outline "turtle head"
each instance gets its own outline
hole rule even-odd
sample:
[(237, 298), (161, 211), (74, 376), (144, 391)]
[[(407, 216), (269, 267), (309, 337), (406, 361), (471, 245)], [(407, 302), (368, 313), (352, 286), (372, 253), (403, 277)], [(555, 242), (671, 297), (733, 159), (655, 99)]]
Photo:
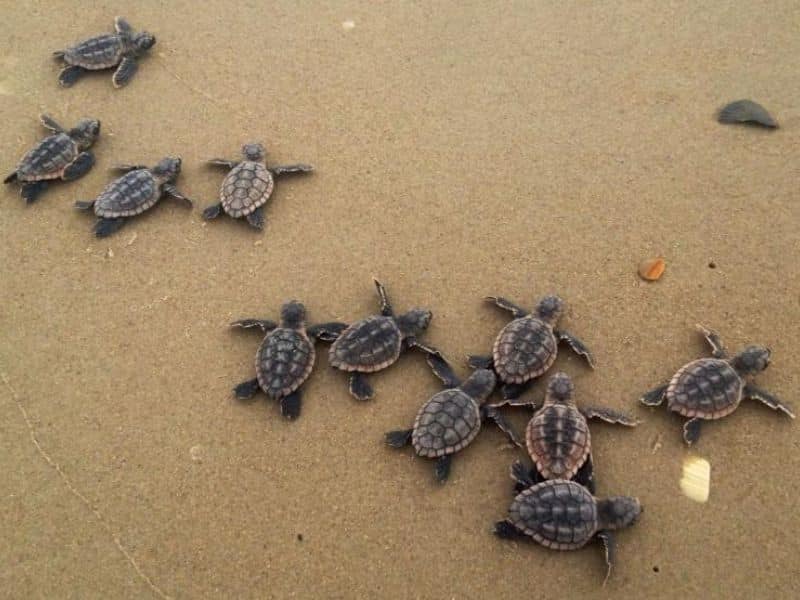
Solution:
[(565, 303), (559, 296), (553, 295), (549, 295), (542, 298), (536, 307), (535, 312), (536, 316), (543, 321), (551, 325), (555, 325), (562, 315), (565, 309)]
[(731, 363), (735, 370), (741, 375), (752, 375), (765, 370), (769, 365), (771, 352), (767, 347), (753, 345), (746, 348), (732, 359)]
[(597, 502), (598, 519), (599, 529), (620, 529), (631, 525), (635, 523), (642, 511), (642, 506), (638, 498), (626, 496), (614, 496)]
[(142, 53), (148, 50), (156, 43), (156, 39), (154, 35), (146, 31), (142, 31), (134, 36), (133, 40), (133, 44), (137, 53)]
[(173, 182), (179, 175), (181, 168), (181, 157), (166, 157), (159, 162), (152, 170), (153, 174), (163, 179), (168, 182)]
[(299, 329), (305, 324), (306, 311), (305, 306), (300, 302), (293, 300), (283, 304), (281, 311), (281, 316), (282, 326), (293, 329)]
[(101, 126), (99, 120), (91, 119), (82, 119), (76, 126), (68, 132), (68, 135), (76, 141), (81, 150), (85, 150), (92, 146), (99, 135)]
[(397, 323), (404, 338), (416, 336), (427, 328), (432, 318), (432, 311), (416, 308), (404, 314), (397, 317)]
[(558, 372), (549, 379), (547, 388), (545, 402), (564, 403), (571, 402), (574, 391), (574, 385), (570, 377), (565, 372)]
[(491, 395), (495, 388), (496, 384), (496, 377), (493, 371), (486, 369), (477, 369), (465, 380), (461, 386), (461, 390), (480, 404)]
[(264, 146), (260, 143), (249, 143), (242, 146), (242, 153), (246, 160), (251, 161), (263, 161), (266, 153)]

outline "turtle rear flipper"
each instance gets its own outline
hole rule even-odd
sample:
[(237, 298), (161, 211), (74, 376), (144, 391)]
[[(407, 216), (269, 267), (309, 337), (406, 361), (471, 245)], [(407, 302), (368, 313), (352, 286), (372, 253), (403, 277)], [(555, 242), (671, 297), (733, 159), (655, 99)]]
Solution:
[(307, 334), (311, 337), (326, 342), (334, 342), (338, 337), (348, 326), (347, 324), (338, 322), (330, 322), (328, 323), (321, 323), (307, 328)]
[(126, 56), (121, 61), (112, 78), (112, 82), (115, 87), (118, 88), (122, 87), (128, 84), (135, 74), (138, 68), (138, 62), (132, 57)]
[(8, 184), (17, 181), (18, 177), (18, 175), (16, 171), (15, 171), (10, 174), (4, 178), (3, 183)]
[(76, 201), (73, 208), (80, 210), (89, 210), (93, 209), (95, 202), (93, 201)]
[(298, 418), (301, 412), (301, 393), (299, 389), (281, 399), (280, 402), (281, 414), (288, 419), (292, 420)]
[(235, 398), (242, 400), (250, 400), (260, 389), (259, 383), (257, 378), (248, 380), (237, 385), (234, 389)]
[(263, 211), (263, 206), (261, 206), (246, 216), (248, 223), (253, 227), (259, 230), (263, 230), (265, 221), (265, 217)]
[(668, 385), (669, 384), (664, 384), (644, 394), (640, 399), (641, 403), (648, 406), (659, 406), (663, 402)]
[(492, 532), (498, 537), (502, 539), (516, 540), (525, 539), (527, 538), (526, 534), (520, 530), (509, 521), (503, 520), (495, 523)]
[(41, 193), (48, 187), (47, 181), (43, 180), (23, 183), (20, 193), (23, 199), (25, 199), (26, 203), (30, 204), (36, 201)]
[(204, 220), (211, 220), (217, 218), (221, 214), (222, 208), (222, 203), (218, 203), (204, 209), (202, 215)]
[(467, 355), (467, 362), (470, 367), (474, 369), (493, 369), (493, 357), (489, 355)]
[(367, 380), (366, 376), (358, 371), (351, 374), (349, 384), (349, 389), (352, 396), (359, 401), (366, 401), (371, 400), (374, 396), (374, 390)]
[(700, 436), (702, 420), (698, 418), (692, 418), (685, 422), (683, 428), (683, 436), (687, 445), (691, 445), (697, 442)]
[(435, 464), (435, 475), (438, 482), (443, 483), (448, 479), (452, 462), (452, 454), (448, 454), (438, 458)]
[(63, 87), (70, 87), (85, 73), (85, 69), (76, 65), (71, 65), (64, 68), (59, 74), (59, 84)]
[(124, 224), (126, 219), (122, 218), (100, 218), (96, 223), (93, 230), (97, 238), (101, 238), (109, 236), (119, 230)]

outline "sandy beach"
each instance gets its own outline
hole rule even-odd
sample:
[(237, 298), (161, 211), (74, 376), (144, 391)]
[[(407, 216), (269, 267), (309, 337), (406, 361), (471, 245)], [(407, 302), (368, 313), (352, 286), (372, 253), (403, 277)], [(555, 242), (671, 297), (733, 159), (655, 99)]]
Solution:
[[(86, 115), (102, 120), (94, 170), (77, 182), (54, 184), (35, 205), (25, 206), (15, 186), (4, 186), (0, 208), (0, 460), (4, 477), (0, 505), (0, 595), (10, 598), (580, 598), (789, 598), (800, 563), (797, 510), (800, 481), (799, 424), (752, 401), (705, 429), (698, 445), (687, 451), (677, 415), (639, 405), (639, 396), (709, 350), (693, 325), (714, 327), (733, 351), (755, 342), (771, 348), (773, 362), (756, 382), (796, 406), (800, 345), (800, 207), (797, 187), (799, 6), (783, 0), (764, 7), (727, 0), (618, 3), (606, 2), (276, 2), (103, 2), (77, 14), (74, 2), (2, 2), (0, 29), (0, 153), (5, 175), (45, 132), (37, 118), (44, 111), (69, 127)], [(646, 509), (638, 524), (618, 533), (617, 566), (606, 587), (601, 545), (567, 553), (496, 539), (490, 532), (513, 498), (508, 466), (523, 455), (492, 425), (455, 458), (448, 483), (435, 483), (432, 462), (384, 446), (383, 432), (410, 426), (420, 405), (441, 388), (420, 355), (409, 354), (373, 379), (375, 401), (360, 404), (349, 397), (346, 376), (329, 368), (326, 347), (319, 345), (317, 368), (306, 385), (302, 417), (293, 423), (282, 418), (274, 401), (236, 402), (230, 388), (251, 376), (260, 335), (227, 327), (239, 317), (276, 318), (284, 300), (303, 300), (311, 321), (355, 321), (377, 311), (372, 276), (384, 282), (397, 309), (429, 307), (435, 315), (425, 337), (467, 375), (466, 354), (487, 352), (507, 317), (481, 298), (501, 294), (529, 308), (544, 294), (558, 292), (570, 306), (562, 324), (587, 342), (598, 360), (595, 372), (566, 349), (553, 367), (574, 377), (577, 402), (630, 411), (643, 422), (634, 431), (596, 423), (592, 428), (597, 493), (637, 495)], [(167, 199), (108, 239), (94, 239), (91, 216), (71, 208), (76, 200), (92, 200), (111, 179), (114, 163), (153, 164), (168, 154), (184, 159), (177, 187), (196, 202), (193, 210)], [(271, 163), (311, 163), (314, 174), (277, 180), (263, 234), (227, 217), (204, 223), (200, 211), (216, 201), (223, 171), (202, 164), (216, 156), (235, 158), (246, 141), (263, 141)], [(87, 76), (70, 89), (59, 89), (53, 51), (111, 28), (116, 14), (158, 39), (129, 87), (115, 90), (108, 70)], [(715, 110), (742, 97), (766, 106), (781, 124), (775, 131), (716, 123)], [(700, 456), (711, 463), (710, 500), (696, 504), (678, 488), (685, 457)], [(668, 267), (659, 282), (643, 282), (636, 274), (639, 261), (663, 255)], [(520, 431), (531, 413), (519, 409), (506, 412)], [(536, 383), (530, 397), (541, 399), (545, 384)]]

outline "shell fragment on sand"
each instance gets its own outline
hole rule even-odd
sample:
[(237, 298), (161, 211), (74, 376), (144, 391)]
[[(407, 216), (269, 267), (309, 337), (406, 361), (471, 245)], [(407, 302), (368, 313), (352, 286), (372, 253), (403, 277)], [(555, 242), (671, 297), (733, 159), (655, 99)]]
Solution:
[(696, 502), (703, 503), (708, 502), (710, 487), (710, 463), (705, 459), (695, 456), (689, 456), (684, 460), (683, 467), (683, 471), (680, 483), (680, 489), (687, 497)]
[(768, 128), (778, 128), (778, 123), (765, 108), (759, 104), (750, 100), (742, 99), (731, 103), (722, 108), (718, 114), (718, 122), (725, 124), (753, 124), (762, 126)]

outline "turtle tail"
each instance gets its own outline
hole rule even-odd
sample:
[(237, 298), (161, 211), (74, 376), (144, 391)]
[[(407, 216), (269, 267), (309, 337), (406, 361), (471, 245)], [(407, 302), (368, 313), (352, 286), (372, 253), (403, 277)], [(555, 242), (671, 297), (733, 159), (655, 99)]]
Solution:
[(15, 171), (10, 174), (4, 178), (3, 182), (4, 184), (8, 184), (13, 182), (17, 180), (17, 172)]

